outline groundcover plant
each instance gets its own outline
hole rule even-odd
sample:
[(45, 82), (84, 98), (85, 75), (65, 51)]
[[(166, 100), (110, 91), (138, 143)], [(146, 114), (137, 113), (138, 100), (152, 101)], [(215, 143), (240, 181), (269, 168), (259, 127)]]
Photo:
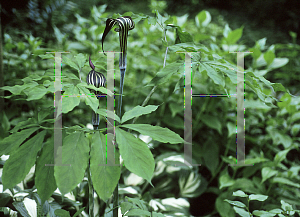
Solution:
[[(226, 23), (211, 23), (211, 14), (207, 11), (200, 11), (192, 21), (186, 17), (162, 16), (156, 9), (152, 16), (129, 12), (122, 14), (109, 14), (105, 5), (99, 7), (93, 6), (89, 20), (75, 13), (77, 21), (71, 24), (72, 37), (53, 25), (57, 43), (43, 45), (43, 39), (27, 35), (21, 41), (4, 32), (3, 63), (9, 73), (4, 75), (5, 86), (0, 88), (4, 96), (4, 109), (1, 113), (1, 132), (0, 151), (2, 162), (0, 210), (6, 216), (16, 214), (23, 216), (203, 216), (295, 216), (299, 211), (299, 162), (300, 100), (289, 92), (282, 84), (270, 82), (263, 77), (267, 73), (285, 67), (289, 60), (280, 54), (283, 48), (300, 53), (299, 45), (288, 47), (281, 45), (266, 46), (266, 39), (261, 39), (251, 48), (238, 43), (245, 27), (232, 30)], [(234, 51), (245, 52), (245, 122), (246, 142), (245, 165), (229, 166), (236, 163), (236, 121), (237, 65)], [(191, 85), (193, 93), (192, 110), (192, 145), (184, 141), (184, 120), (186, 77), (187, 68), (185, 64), (186, 52), (191, 54)], [(201, 164), (200, 168), (183, 162), (187, 145), (192, 147), (192, 164)], [(201, 208), (201, 214), (195, 214), (195, 206)], [(114, 69), (119, 61), (120, 76)], [(117, 104), (116, 111), (108, 105), (114, 105), (114, 97)], [(113, 84), (113, 77), (121, 86)], [(241, 201), (233, 200), (240, 196)]]

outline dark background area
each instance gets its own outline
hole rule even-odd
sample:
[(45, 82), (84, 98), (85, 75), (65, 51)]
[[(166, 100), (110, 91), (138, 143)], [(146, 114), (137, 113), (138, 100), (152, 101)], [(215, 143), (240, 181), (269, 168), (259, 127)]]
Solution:
[[(216, 19), (218, 15), (222, 15), (232, 28), (237, 28), (243, 25), (246, 27), (243, 35), (246, 45), (263, 37), (268, 37), (267, 43), (271, 44), (279, 41), (283, 43), (288, 42), (289, 37), (288, 32), (293, 31), (300, 35), (300, 13), (300, 2), (297, 0), (249, 0), (241, 1), (229, 0), (225, 1), (219, 0), (214, 0), (190, 1), (180, 0), (176, 1), (166, 0), (165, 12), (171, 15), (181, 16), (188, 13), (190, 17), (194, 17), (200, 11), (204, 9), (209, 11), (212, 15), (212, 20)], [(112, 0), (108, 2), (102, 0), (98, 1), (94, 0), (86, 1), (67, 1), (61, 0), (51, 1), (31, 0), (19, 1), (2, 1), (2, 5), (1, 18), (2, 28), (11, 27), (22, 30), (32, 31), (36, 37), (41, 36), (49, 39), (49, 30), (51, 34), (51, 20), (56, 22), (56, 24), (64, 24), (70, 19), (76, 19), (72, 14), (76, 11), (80, 11), (80, 15), (89, 14), (90, 6), (97, 5), (108, 4), (107, 11), (111, 11), (121, 13), (128, 11), (132, 11), (135, 13), (140, 13), (151, 14), (149, 7), (144, 7), (150, 4), (150, 1), (118, 1)], [(42, 33), (47, 32), (47, 34)]]

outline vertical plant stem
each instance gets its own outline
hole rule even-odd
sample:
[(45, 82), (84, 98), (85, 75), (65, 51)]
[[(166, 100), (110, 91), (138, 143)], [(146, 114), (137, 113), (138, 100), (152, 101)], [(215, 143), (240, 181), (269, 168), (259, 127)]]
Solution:
[(87, 170), (88, 174), (88, 179), (89, 195), (89, 215), (90, 217), (94, 217), (94, 192), (91, 176), (90, 160), (89, 158), (88, 172)]
[[(118, 212), (119, 200), (119, 196), (118, 191), (119, 183), (118, 183), (113, 193), (113, 217), (118, 217)], [(118, 150), (116, 147), (115, 156), (115, 164), (120, 164), (120, 160), (119, 159), (120, 155)]]
[[(118, 104), (118, 109), (117, 114), (121, 119), (122, 107), (122, 98), (123, 90), (124, 78), (126, 69), (122, 68), (123, 69), (120, 69), (121, 76), (120, 81), (120, 94)], [(113, 195), (113, 217), (118, 217), (118, 214), (119, 198), (118, 192), (119, 182), (114, 190)], [(115, 140), (116, 147), (115, 148), (115, 164), (120, 164), (120, 156), (117, 144)], [(116, 140), (115, 136), (114, 139)]]

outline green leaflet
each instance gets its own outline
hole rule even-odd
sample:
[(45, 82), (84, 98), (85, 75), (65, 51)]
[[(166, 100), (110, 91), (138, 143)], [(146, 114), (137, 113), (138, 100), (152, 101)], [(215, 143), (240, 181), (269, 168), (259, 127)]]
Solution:
[[(107, 144), (105, 136), (99, 132), (95, 132), (92, 138), (91, 151), (91, 173), (92, 181), (94, 188), (99, 196), (103, 201), (107, 201), (111, 196), (120, 178), (121, 171), (119, 166), (115, 166), (109, 165), (103, 166), (103, 164), (106, 164), (106, 144)], [(112, 164), (114, 164), (114, 156), (110, 155), (107, 160)], [(98, 165), (102, 163), (102, 166)]]
[[(34, 132), (39, 129), (38, 127), (34, 127), (29, 129), (23, 130), (19, 132), (14, 133), (11, 135), (5, 138), (4, 140), (0, 141), (0, 155), (4, 155), (3, 154), (7, 155), (9, 154), (21, 145), (23, 141), (24, 141)], [(25, 123), (27, 123), (26, 121)], [(26, 125), (25, 127), (27, 127)]]
[(62, 159), (62, 164), (64, 165), (54, 167), (54, 173), (56, 182), (58, 187), (63, 195), (69, 192), (75, 188), (77, 184), (81, 182), (84, 176), (84, 174), (88, 164), (89, 154), (89, 143), (83, 132), (74, 132), (64, 138), (63, 142), (62, 153), (61, 151), (62, 156), (57, 156)]
[(116, 128), (116, 139), (119, 146), (121, 156), (124, 160), (125, 165), (128, 170), (145, 179), (152, 185), (151, 180), (154, 170), (155, 164), (153, 156), (147, 145), (141, 140), (135, 137), (131, 134), (119, 128)]
[(42, 201), (41, 205), (42, 204), (48, 199), (49, 199), (52, 194), (56, 189), (57, 188), (55, 179), (54, 174), (54, 166), (44, 166), (47, 164), (54, 164), (54, 141), (53, 136), (51, 139), (47, 141), (45, 145), (43, 147), (41, 154), (37, 160), (36, 166), (35, 177), (35, 185), (37, 189), (37, 192), (40, 197)]
[(144, 107), (140, 106), (137, 106), (132, 109), (132, 110), (125, 112), (121, 120), (121, 123), (123, 123), (133, 118), (143, 115), (148, 114), (154, 111), (158, 108), (158, 106), (150, 105)]
[(11, 188), (12, 188), (23, 180), (30, 170), (33, 165), (35, 164), (38, 151), (41, 149), (43, 140), (46, 133), (46, 131), (42, 131), (26, 142), (20, 147), (19, 147), (12, 153), (11, 154), (9, 158), (5, 163), (3, 170), (3, 174), (2, 178), (4, 189)]
[(184, 141), (180, 136), (167, 128), (160, 127), (158, 126), (154, 126), (147, 124), (127, 124), (119, 126), (131, 129), (137, 131), (142, 134), (150, 136), (153, 140), (156, 140), (160, 142), (175, 144), (179, 143), (183, 143)]

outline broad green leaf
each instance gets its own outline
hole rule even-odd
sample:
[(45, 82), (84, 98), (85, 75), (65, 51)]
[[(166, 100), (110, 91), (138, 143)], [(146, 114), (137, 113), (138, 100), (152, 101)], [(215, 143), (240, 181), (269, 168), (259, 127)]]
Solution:
[(61, 209), (56, 209), (54, 212), (55, 215), (61, 217), (70, 217), (70, 215), (68, 211)]
[(0, 142), (0, 156), (9, 154), (21, 145), (21, 143), (27, 139), (32, 133), (39, 129), (38, 127), (33, 127), (35, 128), (32, 128), (20, 131), (21, 132), (14, 133), (7, 137), (1, 141)]
[(177, 25), (176, 31), (176, 35), (175, 44), (183, 43), (192, 42), (193, 42), (193, 38), (192, 37), (188, 32), (182, 31), (180, 27), (178, 26)]
[(99, 109), (98, 108), (97, 113), (105, 117), (107, 117), (115, 120), (120, 123), (121, 122), (120, 119), (115, 113), (105, 109)]
[(245, 164), (254, 164), (263, 162), (268, 161), (268, 159), (261, 157), (254, 157), (256, 158), (247, 159), (245, 160)]
[(125, 112), (123, 116), (122, 115), (121, 123), (123, 123), (133, 118), (143, 115), (148, 114), (154, 111), (158, 108), (158, 106), (152, 105), (148, 105), (144, 107), (140, 106), (137, 106), (132, 109), (132, 110)]
[(261, 55), (261, 52), (259, 48), (254, 48), (250, 51), (254, 52), (252, 53), (251, 54), (256, 61)]
[[(62, 97), (62, 113), (67, 113), (71, 111), (77, 106), (79, 105), (80, 101), (79, 89), (73, 85), (70, 85), (65, 91)], [(85, 97), (87, 97), (86, 95)]]
[(161, 15), (158, 11), (159, 10), (155, 10), (157, 24), (158, 23), (161, 25), (159, 26), (164, 26), (165, 21), (169, 20), (168, 19), (168, 17), (165, 17)]
[(277, 208), (278, 209), (273, 209), (268, 212), (275, 214), (279, 214), (282, 213), (282, 210)]
[(150, 217), (151, 215), (152, 214), (148, 211), (140, 209), (133, 209), (126, 213), (126, 216), (142, 216), (140, 215), (144, 216), (148, 216)]
[(239, 28), (229, 32), (227, 37), (226, 38), (227, 42), (230, 44), (234, 44), (241, 38), (243, 31), (243, 26)]
[(70, 59), (65, 55), (62, 55), (62, 59), (63, 63), (64, 63), (77, 70), (78, 72), (80, 70), (77, 64)]
[(120, 125), (120, 127), (123, 127), (131, 129), (137, 131), (142, 134), (144, 135), (148, 135), (149, 136), (154, 140), (165, 143), (177, 144), (178, 143), (183, 143), (184, 141), (179, 135), (172, 131), (167, 128), (160, 127), (158, 126), (154, 126), (146, 124), (126, 124), (124, 125)]
[(142, 20), (144, 20), (150, 17), (147, 15), (142, 14), (144, 13), (135, 14), (131, 12), (127, 12), (122, 15), (123, 17), (126, 16), (130, 16), (134, 22), (135, 23), (137, 23), (141, 21)]
[(233, 196), (243, 197), (247, 197), (249, 196), (242, 191), (240, 190), (237, 191), (233, 192)]
[(54, 141), (53, 136), (51, 139), (47, 141), (43, 147), (41, 154), (37, 160), (36, 166), (35, 177), (35, 185), (37, 189), (37, 192), (42, 201), (41, 205), (42, 203), (43, 205), (45, 201), (49, 199), (52, 194), (56, 189), (57, 188), (55, 179), (54, 174), (54, 166), (46, 166), (46, 164), (54, 164)]
[(206, 12), (207, 11), (203, 10), (201, 12), (196, 15), (195, 20), (197, 26), (200, 27), (202, 24), (206, 19)]
[(188, 43), (182, 43), (173, 45), (169, 47), (169, 49), (176, 52), (179, 51), (192, 52), (199, 51), (209, 53), (210, 51), (209, 52), (208, 48), (201, 44), (197, 44), (190, 42), (186, 42)]
[(213, 129), (215, 129), (220, 133), (218, 134), (222, 135), (222, 126), (220, 121), (217, 117), (209, 115), (203, 115), (201, 119), (201, 121), (202, 121), (209, 127)]
[(89, 141), (85, 136), (83, 132), (75, 132), (65, 137), (63, 141), (62, 152), (61, 151), (62, 156), (57, 156), (62, 159), (62, 164), (64, 165), (59, 166), (55, 166), (54, 171), (55, 179), (58, 187), (62, 194), (63, 195), (69, 192), (75, 188), (77, 184), (81, 182), (83, 178), (87, 167), (89, 156)]
[(244, 207), (245, 207), (247, 206), (243, 203), (239, 201), (234, 201), (226, 199), (223, 201), (225, 201), (231, 204), (232, 205), (243, 208)]
[(249, 200), (253, 200), (264, 201), (268, 198), (268, 196), (259, 194), (253, 194), (249, 195)]
[(37, 86), (31, 89), (26, 93), (28, 96), (27, 101), (35, 100), (40, 99), (49, 91), (42, 85), (38, 85), (40, 86)]
[(280, 183), (284, 185), (288, 185), (298, 188), (300, 188), (300, 184), (293, 182), (286, 178), (280, 177), (274, 177), (272, 180), (273, 183)]
[(286, 150), (281, 151), (276, 154), (274, 158), (275, 162), (279, 163), (285, 159), (286, 159), (286, 157), (287, 153), (291, 150), (290, 149), (286, 149)]
[(255, 210), (251, 213), (256, 216), (271, 217), (275, 216), (277, 214), (273, 214), (266, 211), (260, 210)]
[(222, 217), (235, 217), (235, 214), (232, 207), (229, 203), (224, 201), (224, 198), (226, 198), (226, 194), (225, 196), (223, 195), (227, 193), (222, 193), (224, 194), (219, 195), (217, 199), (216, 198), (216, 202), (215, 205), (216, 209), (221, 216)]
[(211, 65), (213, 68), (217, 68), (220, 71), (226, 74), (230, 79), (233, 84), (237, 84), (237, 75), (236, 68), (235, 70), (232, 66), (218, 62), (214, 61), (208, 61), (210, 62), (206, 62), (206, 63)]
[(269, 50), (266, 52), (265, 51), (264, 58), (267, 63), (267, 65), (270, 65), (273, 61), (275, 59), (275, 55), (273, 51)]
[(205, 163), (206, 167), (209, 169), (213, 176), (215, 175), (215, 171), (217, 171), (217, 168), (219, 164), (219, 148), (218, 144), (217, 144), (213, 142), (207, 142), (204, 146), (203, 150), (204, 156), (203, 156)]
[(78, 88), (80, 92), (80, 93), (85, 95), (85, 103), (91, 107), (94, 112), (96, 112), (98, 108), (99, 104), (99, 102), (97, 98), (94, 94), (91, 94), (89, 90), (85, 87), (81, 85), (79, 85), (83, 83), (81, 83), (76, 86), (78, 87)]
[(233, 208), (236, 213), (240, 215), (238, 216), (245, 217), (251, 217), (248, 211), (245, 210), (241, 208), (234, 206)]
[(253, 92), (257, 94), (257, 95), (261, 101), (265, 102), (266, 95), (262, 92), (261, 88), (257, 82), (257, 80), (256, 80), (248, 73), (246, 73), (245, 78), (245, 83)]
[(269, 167), (264, 167), (261, 172), (262, 176), (262, 181), (261, 181), (262, 183), (271, 177), (278, 174), (278, 171), (274, 170)]
[(257, 46), (260, 50), (264, 50), (265, 48), (267, 38), (263, 38), (257, 41), (256, 42), (256, 48)]
[(43, 55), (37, 55), (43, 59), (54, 59), (54, 55), (50, 53)]
[(230, 178), (228, 174), (226, 174), (222, 175), (219, 179), (219, 189), (222, 189), (224, 187), (229, 187), (233, 185), (234, 185), (235, 181)]
[(84, 83), (80, 83), (76, 86), (80, 87), (84, 87), (88, 89), (93, 89), (91, 90), (99, 91), (105, 94), (108, 94), (110, 96), (114, 96), (114, 93), (113, 93), (109, 90), (103, 87), (100, 87), (98, 88), (92, 85), (93, 84), (87, 85), (89, 84), (82, 82)]
[(275, 92), (280, 91), (282, 91), (287, 92), (284, 86), (280, 83), (272, 83), (271, 85), (273, 88)]
[(232, 123), (233, 122), (228, 122), (227, 125), (228, 133), (228, 137), (230, 137), (232, 135), (236, 134), (236, 124)]
[(122, 202), (121, 205), (121, 212), (123, 215), (133, 207), (133, 204), (128, 202)]
[(17, 95), (21, 94), (21, 92), (29, 86), (25, 85), (16, 85), (14, 86), (8, 86), (0, 87), (0, 89), (5, 90), (6, 90), (10, 91), (13, 95)]
[[(202, 67), (205, 71), (206, 69), (207, 74), (214, 82), (215, 83), (221, 85), (223, 88), (225, 85), (225, 79), (223, 73), (215, 70), (215, 68), (211, 67), (213, 66), (204, 62), (199, 65), (204, 67)], [(203, 71), (201, 70), (200, 70), (198, 71)]]
[(293, 209), (292, 205), (291, 205), (283, 200), (280, 201), (282, 205), (281, 208), (285, 211), (292, 211)]
[(85, 55), (81, 53), (79, 53), (79, 54), (75, 56), (76, 62), (80, 69), (82, 68), (87, 60)]
[(180, 63), (174, 62), (169, 64), (159, 71), (151, 81), (147, 85), (147, 86), (151, 86), (163, 84), (163, 83), (168, 82), (170, 77), (179, 70), (179, 68), (183, 66), (183, 63)]
[(270, 69), (274, 69), (282, 67), (286, 65), (289, 61), (289, 59), (287, 58), (275, 58), (271, 64), (269, 66)]
[[(110, 165), (102, 166), (106, 164), (106, 157), (109, 164), (114, 164), (115, 160), (113, 153), (107, 157), (106, 150), (106, 144), (107, 144), (105, 136), (99, 132), (95, 132), (92, 138), (91, 151), (91, 173), (92, 181), (94, 188), (99, 196), (103, 201), (107, 201), (112, 195), (114, 190), (117, 185), (120, 178), (120, 174), (121, 174), (119, 166), (114, 166)], [(102, 164), (101, 166), (98, 164)]]
[[(79, 78), (73, 73), (72, 73), (68, 71), (66, 71), (66, 73), (65, 71), (63, 75), (65, 75), (61, 77), (64, 78), (64, 76), (74, 81), (71, 82), (76, 83), (74, 82), (79, 83), (80, 82)], [(66, 84), (69, 85), (71, 84)], [(63, 85), (64, 87), (64, 84)]]
[(141, 177), (147, 180), (151, 185), (151, 179), (153, 175), (155, 164), (153, 156), (147, 145), (141, 140), (135, 137), (131, 134), (119, 128), (116, 128), (116, 139), (119, 146), (121, 156), (124, 160), (125, 165), (128, 170)]
[(46, 131), (42, 131), (26, 142), (20, 147), (19, 147), (10, 155), (9, 159), (5, 162), (3, 170), (3, 174), (2, 178), (4, 189), (11, 188), (12, 188), (23, 180), (30, 170), (33, 165), (35, 164), (38, 151), (41, 149), (44, 137), (46, 133)]
[(226, 24), (224, 30), (223, 31), (223, 35), (226, 39), (227, 38), (229, 33), (232, 31), (229, 26), (230, 25)]
[(195, 20), (197, 26), (199, 27), (203, 26), (207, 26), (210, 22), (211, 20), (211, 16), (209, 12), (204, 10), (202, 11), (196, 15)]

